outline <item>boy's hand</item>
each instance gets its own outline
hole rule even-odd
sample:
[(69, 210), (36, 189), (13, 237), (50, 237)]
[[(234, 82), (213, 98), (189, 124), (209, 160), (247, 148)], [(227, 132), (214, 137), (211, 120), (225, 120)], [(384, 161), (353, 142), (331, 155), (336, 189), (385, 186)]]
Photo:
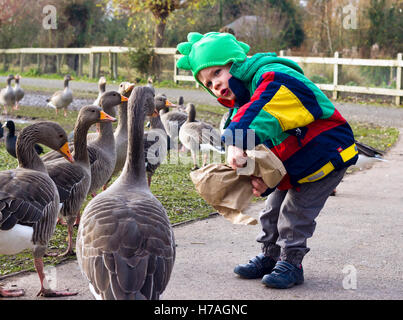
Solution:
[(247, 156), (245, 152), (241, 149), (235, 146), (230, 145), (228, 148), (228, 154), (227, 159), (228, 165), (232, 167), (234, 169), (238, 168), (242, 168), (245, 164), (247, 160)]
[(253, 189), (252, 188), (253, 193), (256, 197), (260, 197), (268, 188), (268, 187), (264, 182), (262, 178), (254, 176), (251, 176), (251, 182)]

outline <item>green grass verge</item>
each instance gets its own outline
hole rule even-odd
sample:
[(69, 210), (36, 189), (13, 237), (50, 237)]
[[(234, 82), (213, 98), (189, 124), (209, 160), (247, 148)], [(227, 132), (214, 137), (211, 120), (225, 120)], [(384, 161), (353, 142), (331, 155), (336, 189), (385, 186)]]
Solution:
[[(189, 175), (192, 164), (189, 154), (181, 157), (178, 163), (167, 162), (160, 166), (153, 177), (151, 188), (153, 193), (166, 209), (171, 223), (176, 223), (206, 217), (215, 210), (197, 194)], [(388, 150), (397, 140), (399, 134), (398, 129), (353, 122), (351, 125), (358, 141), (368, 144), (381, 150)], [(56, 116), (53, 109), (22, 106), (19, 111), (12, 110), (14, 115), (27, 120), (48, 120), (58, 122), (68, 132), (72, 131), (78, 111), (70, 111), (66, 119), (61, 114)], [(11, 256), (5, 255), (0, 255), (0, 276), (23, 270), (34, 270), (31, 252), (25, 251), (19, 254)], [(197, 105), (197, 117), (218, 127), (222, 115), (226, 109), (203, 105)], [(63, 252), (67, 247), (67, 231), (65, 226), (58, 225), (49, 245), (49, 251)], [(17, 161), (6, 152), (4, 143), (0, 143), (0, 170), (8, 170), (17, 166)], [(66, 259), (55, 257), (45, 257), (45, 265), (54, 265)], [(17, 124), (17, 130), (22, 130), (28, 123)], [(82, 208), (90, 201), (92, 197), (88, 197)], [(262, 200), (257, 198), (253, 202)], [(76, 259), (74, 256), (67, 259)], [(50, 150), (45, 147), (45, 152)], [(116, 175), (112, 181), (116, 180)]]

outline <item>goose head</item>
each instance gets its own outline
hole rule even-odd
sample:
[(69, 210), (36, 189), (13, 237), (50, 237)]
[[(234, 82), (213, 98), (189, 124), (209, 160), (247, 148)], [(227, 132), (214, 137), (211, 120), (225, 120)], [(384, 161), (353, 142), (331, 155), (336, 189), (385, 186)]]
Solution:
[(54, 122), (47, 121), (43, 121), (26, 127), (22, 130), (17, 139), (16, 149), (17, 153), (17, 158), (19, 153), (19, 148), (24, 147), (23, 145), (27, 138), (34, 136), (37, 143), (43, 144), (54, 150), (56, 150), (65, 158), (70, 162), (74, 162), (74, 161), (69, 149), (67, 135), (64, 129), (58, 124)]
[(130, 95), (132, 91), (135, 86), (135, 83), (133, 83), (125, 81), (126, 82), (121, 82), (119, 86), (118, 92), (122, 95), (128, 98)]
[(164, 112), (167, 112), (169, 107), (176, 107), (176, 105), (169, 101), (166, 96), (165, 94), (159, 94), (154, 98), (155, 102), (155, 108), (156, 108), (158, 112), (162, 110), (164, 110)]
[(77, 119), (85, 119), (86, 122), (94, 124), (95, 123), (99, 122), (103, 123), (110, 122), (116, 122), (117, 120), (102, 110), (102, 108), (97, 106), (92, 105), (88, 105), (81, 108)]
[(195, 104), (189, 103), (188, 103), (186, 107), (186, 111), (188, 114), (188, 122), (193, 122), (195, 121), (196, 113), (196, 109), (194, 105)]
[(100, 92), (105, 92), (106, 84), (106, 78), (103, 76), (102, 75), (99, 79), (98, 83), (98, 87)]
[(9, 74), (6, 79), (7, 84), (10, 86), (11, 85), (11, 81), (15, 79), (15, 78), (13, 74)]
[(67, 88), (69, 83), (69, 81), (74, 80), (74, 79), (70, 74), (66, 74), (68, 75), (65, 75), (64, 80), (64, 87)]
[(100, 105), (105, 112), (114, 116), (115, 114), (114, 107), (124, 102), (128, 102), (128, 98), (120, 94), (119, 92), (115, 91), (106, 91), (101, 97), (100, 101)]
[(10, 133), (14, 134), (15, 130), (15, 125), (14, 121), (10, 120), (7, 120), (2, 127), (5, 128), (7, 128), (9, 132)]
[(20, 79), (21, 79), (21, 76), (17, 74), (14, 78), (14, 79), (16, 83), (17, 84), (18, 84)]

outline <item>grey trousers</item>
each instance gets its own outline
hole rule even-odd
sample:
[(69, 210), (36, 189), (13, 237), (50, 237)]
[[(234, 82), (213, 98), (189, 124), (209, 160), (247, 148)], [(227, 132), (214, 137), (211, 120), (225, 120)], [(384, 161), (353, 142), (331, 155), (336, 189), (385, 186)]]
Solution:
[(297, 265), (301, 263), (304, 256), (310, 250), (307, 246), (307, 238), (312, 237), (316, 224), (315, 219), (319, 214), (330, 194), (341, 181), (346, 171), (346, 169), (331, 172), (325, 179), (315, 182), (301, 184), (299, 192), (295, 188), (287, 190), (276, 190), (267, 197), (265, 208), (260, 213), (260, 219), (262, 230), (256, 240), (262, 244), (262, 250), (265, 255), (277, 260), (279, 259)]

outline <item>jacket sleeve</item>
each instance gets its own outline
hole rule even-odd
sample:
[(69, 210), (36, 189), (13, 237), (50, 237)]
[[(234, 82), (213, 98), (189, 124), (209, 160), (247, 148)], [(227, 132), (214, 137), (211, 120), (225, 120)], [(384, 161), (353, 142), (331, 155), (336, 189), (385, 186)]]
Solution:
[(307, 87), (302, 81), (283, 73), (273, 72), (266, 72), (260, 78), (257, 84), (257, 88), (248, 102), (238, 109), (231, 122), (224, 132), (222, 139), (226, 145), (235, 145), (244, 149), (252, 149), (257, 145), (269, 139), (273, 139), (277, 137), (281, 138), (286, 131), (305, 126), (321, 117), (323, 113), (312, 90)]

